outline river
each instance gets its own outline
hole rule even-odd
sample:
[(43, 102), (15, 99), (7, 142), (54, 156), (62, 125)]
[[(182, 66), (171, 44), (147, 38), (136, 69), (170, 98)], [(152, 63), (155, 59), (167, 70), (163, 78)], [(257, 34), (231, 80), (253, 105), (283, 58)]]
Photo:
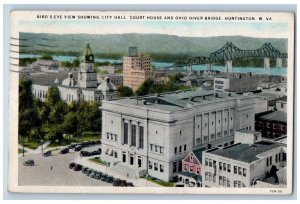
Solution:
[[(263, 74), (265, 73), (264, 68), (256, 67), (233, 67), (233, 72), (240, 73), (247, 73), (251, 72), (254, 74)], [(281, 67), (277, 68), (270, 68), (269, 73), (271, 75), (273, 75), (286, 76), (287, 68), (285, 67)], [(77, 57), (71, 56), (65, 56), (55, 55), (52, 57), (56, 60), (61, 61), (71, 61)], [(156, 68), (172, 67), (173, 63), (157, 62), (152, 62), (151, 64)], [(98, 62), (120, 63), (122, 63), (122, 60), (118, 59), (114, 59), (96, 58), (95, 61)], [(35, 58), (40, 57), (40, 55), (28, 54), (20, 54), (20, 58)], [(194, 71), (206, 70), (206, 65), (194, 65), (193, 68)], [(225, 71), (225, 67), (223, 66), (216, 66), (212, 65), (212, 70)]]

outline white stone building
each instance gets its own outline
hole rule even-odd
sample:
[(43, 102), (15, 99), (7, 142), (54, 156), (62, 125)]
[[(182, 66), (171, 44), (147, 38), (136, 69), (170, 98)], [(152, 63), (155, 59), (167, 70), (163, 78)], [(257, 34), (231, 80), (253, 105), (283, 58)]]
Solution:
[[(262, 141), (260, 132), (248, 131), (244, 131), (237, 132), (237, 139), (238, 143), (224, 148), (216, 148), (203, 152), (203, 164), (202, 179), (204, 187), (214, 187), (237, 188), (251, 187), (256, 184), (257, 181), (273, 180), (269, 178), (275, 178), (271, 168), (280, 170), (286, 166), (286, 145), (278, 142)], [(278, 183), (274, 182), (275, 185), (280, 186), (285, 183), (286, 185), (286, 180), (282, 179), (278, 176)]]
[(233, 135), (235, 130), (244, 129), (254, 129), (254, 103), (250, 98), (246, 96), (223, 93), (217, 93), (213, 91), (183, 91), (175, 93), (137, 98), (128, 98), (117, 100), (107, 101), (103, 101), (102, 108), (102, 159), (110, 163), (110, 167), (130, 177), (136, 177), (147, 174), (153, 177), (166, 181), (172, 180), (182, 168), (182, 159), (189, 154), (192, 150), (207, 147), (208, 149), (219, 146), (227, 146), (234, 143)]

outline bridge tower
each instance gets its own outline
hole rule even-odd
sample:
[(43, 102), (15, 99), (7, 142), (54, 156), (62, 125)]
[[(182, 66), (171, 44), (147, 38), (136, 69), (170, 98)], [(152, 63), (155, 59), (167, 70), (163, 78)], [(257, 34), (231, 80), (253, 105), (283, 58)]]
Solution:
[(276, 58), (276, 67), (282, 67), (282, 58)]
[(232, 68), (232, 60), (226, 60), (226, 66), (225, 67), (226, 73), (232, 73), (233, 69)]
[(207, 64), (206, 65), (207, 71), (211, 71), (211, 66), (213, 65), (209, 63)]
[(270, 58), (268, 57), (264, 57), (264, 68), (265, 74), (269, 75), (270, 63)]

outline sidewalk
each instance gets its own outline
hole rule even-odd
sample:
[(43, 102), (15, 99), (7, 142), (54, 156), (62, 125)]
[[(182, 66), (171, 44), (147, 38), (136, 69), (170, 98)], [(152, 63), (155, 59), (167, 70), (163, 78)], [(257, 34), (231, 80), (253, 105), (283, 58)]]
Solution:
[[(25, 151), (24, 156), (32, 155), (36, 155), (42, 153), (42, 145), (38, 146), (36, 149), (32, 149), (25, 147), (24, 148), (24, 149), (26, 152)], [(43, 149), (44, 151), (51, 142), (49, 141), (45, 141), (47, 142), (43, 143)], [(18, 146), (19, 149), (23, 150), (23, 147), (20, 143)], [(22, 157), (23, 155), (23, 153), (21, 153), (20, 152), (19, 157)], [(47, 150), (48, 152), (48, 149)]]
[(155, 183), (148, 181), (147, 180), (142, 178), (134, 179), (128, 178), (124, 175), (122, 175), (118, 172), (115, 171), (110, 168), (105, 166), (105, 165), (98, 164), (91, 161), (89, 161), (90, 157), (81, 157), (83, 158), (78, 158), (73, 161), (86, 167), (101, 171), (106, 173), (109, 175), (113, 176), (113, 177), (128, 181), (129, 182), (131, 182), (135, 185), (133, 186), (142, 187), (163, 187)]

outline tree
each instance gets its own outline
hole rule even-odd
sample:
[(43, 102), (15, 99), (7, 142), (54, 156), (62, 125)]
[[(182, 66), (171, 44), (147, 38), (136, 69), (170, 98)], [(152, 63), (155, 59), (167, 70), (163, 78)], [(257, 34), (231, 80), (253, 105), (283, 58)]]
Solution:
[(117, 88), (117, 96), (122, 97), (128, 97), (133, 96), (133, 91), (130, 87), (126, 86), (122, 86), (121, 84), (121, 86)]
[(136, 93), (138, 96), (142, 96), (147, 95), (149, 94), (151, 89), (154, 84), (154, 81), (152, 79), (148, 79), (144, 81), (139, 87), (136, 91)]
[(72, 61), (71, 66), (74, 68), (79, 67), (80, 63), (80, 62), (78, 58), (76, 58)]

